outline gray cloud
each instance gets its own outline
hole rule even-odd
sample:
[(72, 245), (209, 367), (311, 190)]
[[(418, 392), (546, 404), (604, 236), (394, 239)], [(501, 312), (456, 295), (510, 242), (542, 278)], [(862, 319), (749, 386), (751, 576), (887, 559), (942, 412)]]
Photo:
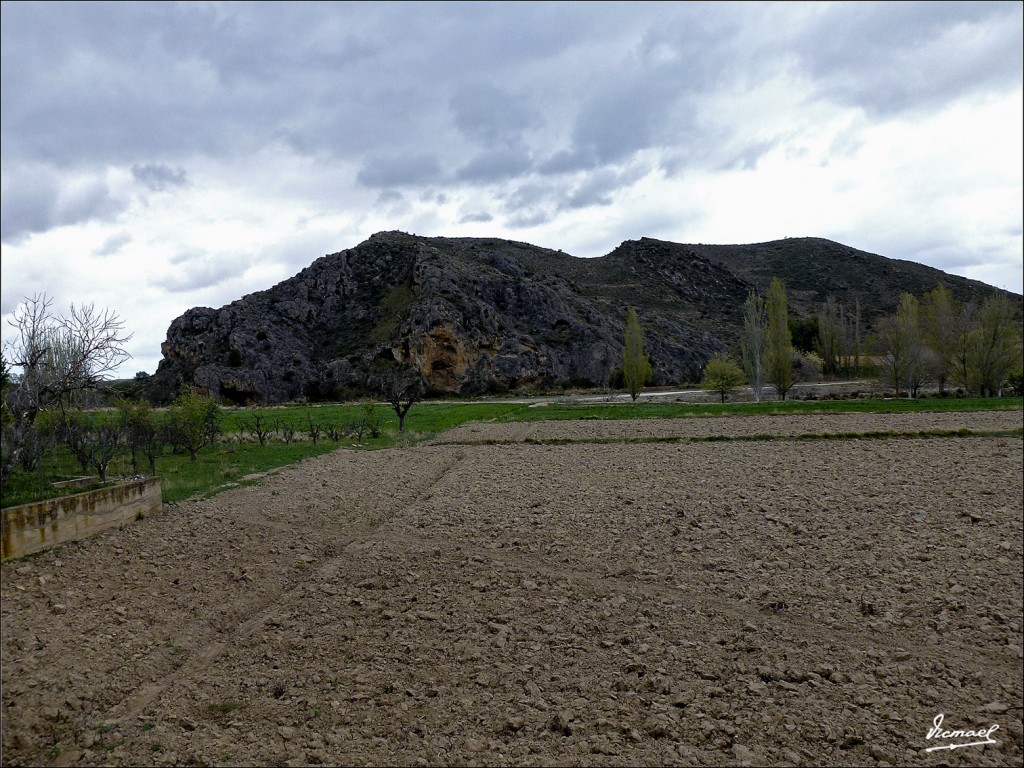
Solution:
[[(556, 173), (599, 167), (653, 146), (676, 146), (680, 140), (679, 116), (698, 110), (697, 96), (777, 74), (795, 61), (823, 94), (877, 111), (932, 103), (983, 85), (1020, 81), (1020, 4), (840, 4), (801, 13), (786, 7), (701, 4), (535, 4), (381, 4), (377, 5), (265, 3), (257, 5), (145, 4), (4, 4), (2, 63), (5, 162), (41, 160), (58, 164), (129, 163), (141, 155), (167, 158), (163, 176), (144, 171), (146, 183), (174, 184), (177, 158), (190, 154), (243, 155), (280, 140), (300, 153), (353, 159), (364, 166), (363, 181), (377, 187), (399, 174), (380, 156), (435, 156), (442, 167), (466, 168), (462, 181), (488, 183), (492, 177), (474, 174), (474, 148), (505, 148), (548, 158), (541, 172)], [(559, 129), (554, 120), (567, 120), (572, 129), (568, 145), (524, 146)], [(706, 145), (693, 122), (682, 140)], [(801, 14), (811, 22), (795, 25), (788, 16)]]
[(542, 225), (547, 223), (553, 219), (553, 212), (546, 210), (538, 210), (529, 211), (521, 211), (510, 217), (506, 220), (507, 225), (513, 228), (528, 228)]
[(357, 175), (357, 181), (368, 187), (397, 187), (436, 183), (441, 181), (441, 168), (437, 156), (430, 154), (410, 154), (402, 155), (377, 156), (369, 159)]
[(174, 268), (170, 272), (152, 277), (149, 284), (172, 293), (197, 291), (214, 286), (224, 281), (238, 276), (241, 272), (238, 262), (232, 259), (212, 257), (197, 251), (187, 251), (176, 254), (168, 260)]
[(607, 206), (612, 204), (615, 192), (624, 189), (641, 177), (643, 173), (641, 169), (635, 169), (628, 172), (619, 172), (606, 170), (587, 175), (583, 181), (575, 185), (563, 198), (559, 205), (560, 209), (565, 210), (597, 206)]
[(98, 177), (70, 179), (61, 179), (51, 170), (38, 166), (26, 166), (3, 174), (0, 208), (0, 236), (4, 242), (15, 243), (34, 233), (39, 233), (55, 227), (77, 224), (93, 220), (108, 222), (116, 218), (127, 206), (127, 201), (114, 197), (104, 179)]
[(56, 181), (44, 174), (35, 175), (27, 173), (14, 179), (4, 174), (0, 196), (0, 236), (3, 242), (10, 243), (18, 242), (31, 233), (44, 231), (54, 224), (53, 209), (58, 193)]
[(142, 165), (132, 165), (131, 170), (133, 176), (136, 181), (152, 191), (162, 191), (171, 187), (182, 186), (188, 183), (187, 174), (183, 168), (174, 168), (161, 164), (146, 164)]
[(466, 224), (488, 209), (512, 226), (537, 226), (567, 211), (611, 204), (630, 178), (616, 175), (652, 157), (668, 178), (758, 168), (760, 157), (788, 141), (784, 128), (759, 127), (756, 102), (772, 87), (791, 87), (800, 115), (844, 107), (867, 117), (833, 142), (833, 154), (855, 152), (872, 120), (942, 111), (959, 99), (1013, 91), (1021, 83), (1020, 3), (743, 4), (639, 3), (520, 3), (3, 4), (0, 55), (3, 162), (2, 234), (5, 244), (65, 224), (113, 220), (126, 207), (96, 169), (130, 172), (141, 192), (187, 187), (189, 170), (237, 167), (251, 158), (270, 156), (281, 165), (289, 202), (300, 201), (311, 217), (331, 215), (344, 199), (358, 222), (380, 192), (377, 213), (399, 222), (435, 215), (422, 193), (444, 191), (452, 201), (480, 201), (455, 216)]
[(536, 122), (536, 117), (524, 105), (521, 100), (514, 99), (499, 89), (485, 84), (469, 84), (456, 91), (450, 102), (456, 127), (467, 137), (485, 146), (515, 146), (521, 144), (521, 133)]
[(462, 215), (459, 219), (457, 223), (486, 223), (492, 221), (494, 217), (490, 214), (486, 212), (473, 212)]
[(1020, 3), (852, 3), (828, 7), (795, 43), (802, 64), (824, 95), (863, 108), (866, 112), (883, 114), (930, 107), (970, 92), (976, 93), (1021, 83), (1020, 61), (1024, 50), (1021, 33), (1022, 7)]
[(456, 179), (463, 181), (486, 183), (517, 177), (526, 173), (532, 165), (530, 157), (523, 151), (511, 149), (499, 149), (481, 153), (475, 156), (465, 165), (456, 172)]
[(117, 253), (126, 245), (132, 242), (133, 238), (129, 232), (125, 231), (120, 231), (107, 238), (101, 245), (101, 246), (93, 251), (94, 256), (104, 257), (113, 255)]

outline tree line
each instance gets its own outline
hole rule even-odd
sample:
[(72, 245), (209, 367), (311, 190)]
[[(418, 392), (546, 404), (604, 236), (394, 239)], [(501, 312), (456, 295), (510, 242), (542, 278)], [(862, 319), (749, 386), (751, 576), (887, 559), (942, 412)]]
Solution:
[[(138, 474), (143, 459), (154, 474), (158, 457), (168, 450), (186, 454), (194, 461), (201, 449), (216, 442), (222, 433), (222, 411), (215, 399), (186, 386), (166, 410), (156, 412), (147, 401), (118, 397), (111, 412), (94, 412), (97, 404), (110, 402), (105, 383), (109, 374), (130, 357), (125, 347), (132, 336), (124, 333), (124, 322), (114, 311), (98, 311), (91, 305), (71, 308), (68, 314), (56, 314), (47, 295), (37, 295), (21, 303), (11, 324), (17, 333), (0, 358), (0, 482), (7, 483), (16, 468), (24, 472), (36, 472), (49, 452), (62, 445), (76, 458), (84, 472), (94, 472), (104, 481), (111, 463), (119, 456), (130, 459), (133, 474)], [(322, 436), (331, 440), (374, 438), (382, 434), (382, 419), (373, 402), (364, 403), (355, 415), (338, 422), (314, 418), (311, 412), (299, 426), (255, 411), (237, 424), (240, 438), (251, 438), (263, 445), (274, 438), (288, 444), (302, 433), (315, 444)], [(374, 372), (367, 387), (380, 393), (395, 412), (402, 432), (409, 409), (425, 395), (426, 385), (418, 371), (381, 364)]]
[[(953, 385), (966, 395), (999, 396), (1006, 392), (1022, 393), (1022, 343), (1021, 308), (1003, 293), (991, 295), (979, 305), (958, 303), (946, 287), (939, 285), (919, 299), (904, 291), (895, 314), (877, 319), (870, 333), (864, 331), (860, 301), (849, 306), (831, 295), (812, 316), (797, 321), (789, 316), (785, 284), (773, 277), (764, 295), (751, 290), (743, 306), (743, 323), (739, 339), (739, 363), (724, 351), (714, 354), (704, 366), (701, 388), (720, 394), (722, 402), (741, 385), (749, 385), (754, 401), (761, 401), (765, 387), (771, 384), (779, 400), (784, 400), (798, 378), (845, 375), (859, 378), (866, 374), (898, 396), (916, 397), (927, 384), (935, 384), (941, 397)], [(634, 400), (650, 377), (650, 360), (643, 352), (640, 324), (633, 308), (628, 309), (623, 352), (624, 385)]]

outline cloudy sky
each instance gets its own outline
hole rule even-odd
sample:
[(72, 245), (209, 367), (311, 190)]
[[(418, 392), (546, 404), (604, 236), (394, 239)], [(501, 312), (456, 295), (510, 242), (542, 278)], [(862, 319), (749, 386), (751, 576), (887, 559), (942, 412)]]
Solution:
[(911, 260), (1022, 292), (1022, 5), (1018, 3), (410, 3), (3, 3), (2, 12), (2, 309), (5, 324), (23, 296), (46, 291), (58, 309), (89, 302), (118, 311), (135, 334), (123, 375), (155, 370), (168, 324), (190, 306), (219, 306), (285, 279), (324, 254), (351, 247), (381, 229), (432, 235), (505, 237), (588, 257), (606, 254), (623, 240), (648, 236), (680, 242), (749, 243), (793, 236), (821, 236), (885, 256)]

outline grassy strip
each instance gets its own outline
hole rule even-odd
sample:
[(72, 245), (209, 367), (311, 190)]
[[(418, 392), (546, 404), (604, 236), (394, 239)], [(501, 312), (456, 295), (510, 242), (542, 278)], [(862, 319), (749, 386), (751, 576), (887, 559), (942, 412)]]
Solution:
[(775, 435), (764, 433), (748, 435), (715, 435), (699, 436), (681, 435), (659, 436), (585, 438), (548, 438), (498, 439), (443, 441), (433, 445), (469, 446), (478, 445), (561, 445), (584, 444), (619, 444), (731, 442), (792, 441), (877, 439), (909, 439), (1007, 437), (1024, 437), (1024, 428), (1005, 430), (975, 430), (961, 428), (955, 430), (889, 431), (803, 433), (796, 435)]
[(997, 398), (942, 398), (798, 401), (717, 404), (625, 402), (621, 403), (552, 404), (521, 410), (499, 420), (504, 421), (539, 421), (572, 419), (603, 420), (768, 414), (811, 413), (868, 413), (955, 412), (985, 410), (1019, 410), (1024, 408), (1024, 398), (1018, 397)]
[(62, 488), (54, 488), (52, 483), (61, 479), (65, 479), (64, 476), (35, 473), (16, 472), (11, 477), (4, 485), (2, 498), (4, 507), (19, 505), (39, 500), (63, 497), (96, 490), (110, 484), (97, 481), (81, 486), (66, 486)]
[(275, 469), (335, 450), (339, 447), (330, 441), (319, 441), (315, 446), (311, 443), (296, 442), (285, 444), (276, 442), (261, 446), (257, 443), (247, 444), (220, 444), (214, 449), (206, 449), (200, 452), (195, 462), (190, 461), (188, 455), (166, 456), (158, 461), (158, 473), (161, 480), (162, 497), (165, 502), (176, 502), (194, 496), (206, 498), (228, 488), (257, 482), (258, 478), (245, 479), (251, 475), (261, 475)]

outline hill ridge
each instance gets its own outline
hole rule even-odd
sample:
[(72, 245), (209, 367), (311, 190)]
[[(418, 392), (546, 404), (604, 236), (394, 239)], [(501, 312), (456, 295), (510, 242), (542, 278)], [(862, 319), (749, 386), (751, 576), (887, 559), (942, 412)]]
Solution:
[(548, 389), (566, 385), (604, 386), (620, 359), (626, 306), (636, 306), (644, 325), (646, 346), (654, 368), (654, 385), (697, 380), (704, 362), (716, 351), (735, 348), (742, 323), (742, 304), (751, 289), (763, 292), (773, 274), (786, 281), (792, 315), (810, 315), (830, 294), (849, 303), (859, 299), (866, 322), (895, 310), (901, 290), (919, 295), (943, 283), (959, 301), (979, 301), (1000, 289), (912, 262), (890, 259), (823, 238), (795, 238), (742, 245), (685, 244), (645, 237), (624, 241), (606, 255), (587, 259), (524, 242), (497, 238), (431, 237), (385, 230), (348, 249), (321, 256), (294, 275), (269, 288), (242, 297), (218, 309), (196, 306), (172, 322), (162, 348), (163, 358), (148, 387), (154, 400), (168, 400), (184, 385), (193, 385), (230, 402), (336, 399), (359, 392), (373, 368), (383, 362), (416, 367), (435, 391), (468, 395), (527, 388)]

